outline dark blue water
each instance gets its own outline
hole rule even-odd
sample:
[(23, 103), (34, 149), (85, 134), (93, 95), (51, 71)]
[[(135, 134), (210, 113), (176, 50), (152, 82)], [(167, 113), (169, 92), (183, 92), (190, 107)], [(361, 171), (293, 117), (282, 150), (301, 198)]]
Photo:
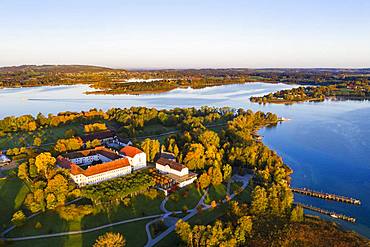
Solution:
[(104, 109), (115, 107), (143, 106), (161, 108), (213, 106), (221, 107), (226, 106), (273, 112), (283, 117), (291, 119), (273, 128), (265, 129), (259, 131), (264, 137), (264, 143), (277, 152), (294, 171), (291, 184), (295, 187), (306, 187), (316, 190), (339, 194), (357, 198), (362, 201), (362, 206), (357, 206), (296, 195), (295, 200), (348, 215), (357, 218), (357, 223), (353, 224), (339, 221), (343, 226), (356, 231), (370, 238), (370, 102), (348, 101), (327, 101), (319, 103), (303, 103), (292, 105), (261, 105), (249, 102), (250, 97), (293, 87), (282, 84), (273, 84), (255, 83), (250, 84), (229, 85), (195, 90), (191, 89), (178, 89), (165, 93), (149, 95), (83, 95), (84, 91), (88, 90), (87, 85), (52, 87), (41, 87), (21, 89), (0, 89), (0, 117), (11, 115), (46, 113), (55, 113), (68, 110), (73, 111), (87, 110), (94, 107)]
[[(277, 152), (294, 171), (292, 178), (292, 187), (306, 187), (316, 190), (359, 198), (362, 202), (361, 206), (322, 200), (300, 195), (295, 196), (296, 201), (345, 214), (357, 218), (356, 224), (338, 221), (347, 228), (353, 229), (370, 238), (370, 122), (370, 108), (369, 103), (350, 102), (328, 102), (320, 103), (315, 107), (305, 104), (294, 107), (294, 111), (300, 110), (306, 113), (297, 118), (294, 113), (285, 112), (286, 116), (290, 115), (294, 119), (284, 123), (275, 128), (265, 129), (259, 132), (264, 136), (264, 143)], [(357, 110), (358, 105), (366, 107)]]

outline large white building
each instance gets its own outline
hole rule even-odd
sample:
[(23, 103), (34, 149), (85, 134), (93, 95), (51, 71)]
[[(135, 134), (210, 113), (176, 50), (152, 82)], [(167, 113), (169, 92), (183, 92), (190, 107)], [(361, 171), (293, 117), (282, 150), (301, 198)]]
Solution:
[(197, 174), (195, 173), (189, 172), (188, 168), (185, 166), (175, 161), (163, 158), (159, 158), (156, 162), (156, 169), (160, 172), (165, 174), (170, 178), (176, 181), (178, 185), (180, 188), (190, 184), (194, 182), (197, 178)]
[(57, 161), (57, 166), (64, 168), (69, 169), (71, 178), (80, 186), (95, 184), (107, 180), (129, 174), (133, 171), (146, 166), (146, 155), (139, 149), (132, 147), (125, 150), (125, 154), (120, 154), (104, 147), (95, 147), (97, 148), (86, 150), (73, 152), (58, 156)]
[(127, 145), (129, 146), (126, 146), (120, 150), (120, 153), (124, 156), (129, 160), (131, 167), (132, 165), (133, 170), (137, 170), (146, 167), (146, 153), (141, 150), (135, 147), (131, 146)]

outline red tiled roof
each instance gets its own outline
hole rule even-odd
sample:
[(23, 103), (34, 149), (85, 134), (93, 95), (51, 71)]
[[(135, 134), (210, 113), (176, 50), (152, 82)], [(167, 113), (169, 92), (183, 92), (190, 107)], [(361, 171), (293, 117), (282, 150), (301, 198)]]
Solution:
[(129, 162), (127, 158), (124, 158), (120, 159), (101, 164), (96, 165), (88, 167), (85, 171), (80, 167), (77, 165), (73, 163), (71, 163), (71, 174), (76, 175), (82, 174), (86, 176), (90, 176), (121, 168), (125, 167), (130, 166)]
[(167, 164), (170, 168), (181, 172), (184, 168), (185, 168), (187, 167), (183, 165), (174, 161), (163, 158), (160, 158), (155, 162), (163, 166), (167, 166)]
[(139, 149), (135, 147), (131, 146), (126, 146), (119, 151), (126, 156), (133, 158), (134, 156), (143, 152)]

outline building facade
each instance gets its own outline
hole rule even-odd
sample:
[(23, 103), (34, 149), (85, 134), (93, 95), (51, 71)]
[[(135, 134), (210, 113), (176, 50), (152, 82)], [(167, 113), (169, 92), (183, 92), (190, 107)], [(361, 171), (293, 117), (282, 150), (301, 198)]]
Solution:
[(188, 168), (185, 166), (175, 161), (163, 158), (159, 158), (156, 162), (156, 169), (160, 172), (167, 175), (170, 179), (173, 179), (177, 183), (180, 188), (188, 185), (194, 182), (197, 178), (197, 174), (195, 173), (189, 172)]
[(97, 147), (92, 149), (68, 153), (57, 157), (57, 165), (62, 168), (69, 169), (71, 178), (75, 181), (78, 186), (83, 186), (97, 183), (118, 177), (123, 176), (132, 172), (132, 168), (127, 158), (120, 155), (111, 150), (104, 147)]
[(120, 153), (129, 160), (131, 167), (132, 165), (133, 170), (137, 170), (146, 167), (146, 153), (141, 150), (135, 147), (131, 146), (126, 146), (120, 150)]

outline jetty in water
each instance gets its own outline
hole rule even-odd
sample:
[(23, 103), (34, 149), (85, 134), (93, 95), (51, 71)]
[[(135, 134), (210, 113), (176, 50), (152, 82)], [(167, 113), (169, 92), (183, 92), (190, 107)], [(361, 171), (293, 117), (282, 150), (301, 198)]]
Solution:
[(295, 205), (300, 206), (305, 209), (306, 209), (323, 214), (327, 215), (333, 218), (344, 220), (349, 222), (354, 223), (356, 222), (356, 219), (352, 217), (341, 214), (331, 211), (326, 210), (312, 206), (303, 204), (301, 203), (294, 203)]
[(297, 193), (305, 195), (319, 198), (328, 200), (332, 200), (340, 202), (352, 204), (356, 205), (360, 205), (361, 203), (361, 201), (357, 199), (352, 198), (338, 195), (327, 193), (320, 192), (311, 190), (306, 188), (291, 188), (294, 193)]

